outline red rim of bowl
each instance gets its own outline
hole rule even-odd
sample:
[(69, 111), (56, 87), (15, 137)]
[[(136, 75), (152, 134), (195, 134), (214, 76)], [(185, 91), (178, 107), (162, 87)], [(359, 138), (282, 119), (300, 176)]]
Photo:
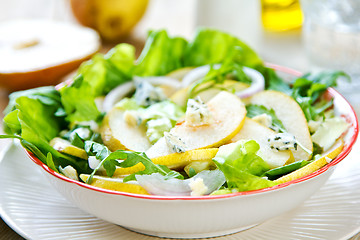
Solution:
[[(168, 196), (146, 195), (123, 192), (109, 190), (92, 186), (66, 177), (52, 170), (38, 159), (33, 153), (26, 151), (27, 154), (33, 162), (40, 166), (47, 172), (59, 179), (71, 183), (75, 184), (81, 187), (99, 192), (108, 194), (125, 196), (129, 197), (153, 200), (202, 200), (221, 199), (263, 193), (283, 188), (287, 186), (302, 182), (318, 176), (337, 164), (349, 154), (358, 136), (359, 129), (357, 117), (354, 110), (348, 101), (338, 92), (331, 88), (327, 90), (331, 96), (340, 98), (344, 102), (350, 107), (351, 111), (350, 119), (349, 119), (353, 126), (353, 134), (349, 140), (349, 144), (346, 144), (340, 154), (328, 164), (316, 171), (310, 174), (300, 178), (271, 187), (262, 189), (228, 194), (223, 195), (203, 196), (191, 197), (193, 196)], [(277, 71), (289, 74), (298, 77), (302, 75), (302, 73), (298, 71), (285, 67), (274, 64), (267, 63), (266, 66), (272, 68)]]

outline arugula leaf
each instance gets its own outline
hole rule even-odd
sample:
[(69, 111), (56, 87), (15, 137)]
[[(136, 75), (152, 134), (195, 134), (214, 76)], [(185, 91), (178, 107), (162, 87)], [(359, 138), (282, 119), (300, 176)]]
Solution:
[[(146, 174), (159, 173), (168, 178), (178, 178), (183, 179), (183, 176), (179, 173), (175, 171), (171, 171), (168, 167), (161, 165), (154, 164), (143, 152), (135, 152), (122, 150), (118, 150), (114, 152), (110, 152), (104, 145), (89, 141), (85, 141), (85, 150), (88, 154), (93, 156), (95, 155), (97, 159), (101, 160), (100, 164), (94, 169), (87, 181), (87, 183), (91, 183), (94, 175), (100, 168), (102, 166), (104, 167), (108, 176), (112, 177), (116, 169), (116, 166), (122, 167), (124, 168), (131, 167), (139, 163), (141, 163), (145, 166), (145, 170), (132, 174), (124, 178), (124, 182), (136, 180), (135, 175), (142, 175)], [(117, 161), (122, 160), (124, 161)]]
[(218, 84), (222, 84), (226, 79), (232, 78), (235, 80), (246, 83), (251, 83), (251, 79), (247, 76), (243, 70), (243, 66), (233, 61), (234, 56), (236, 56), (236, 51), (233, 51), (229, 56), (221, 65), (217, 70), (212, 65), (209, 72), (204, 78), (200, 79), (193, 84), (191, 86), (189, 93), (190, 98), (191, 98), (197, 95), (201, 92), (210, 88), (216, 88)]
[(46, 161), (46, 165), (51, 169), (56, 172), (59, 172), (57, 168), (55, 166), (53, 158), (51, 153), (49, 152), (47, 155)]
[(84, 140), (75, 132), (74, 132), (71, 139), (71, 144), (75, 146), (83, 149), (85, 145), (84, 142)]
[(283, 79), (276, 74), (275, 70), (270, 68), (264, 67), (258, 67), (257, 70), (261, 72), (264, 77), (265, 81), (265, 89), (268, 90), (273, 90), (283, 92), (288, 95), (291, 95), (292, 91), (288, 83), (283, 80), (285, 79)]
[(337, 86), (337, 80), (340, 78), (344, 78), (350, 82), (350, 77), (345, 73), (341, 71), (334, 71), (332, 72), (324, 72), (309, 74), (311, 73), (306, 74), (299, 78), (294, 81), (291, 95), (298, 103), (302, 109), (308, 122), (310, 120), (315, 120), (319, 115), (324, 113), (325, 110), (332, 106), (332, 102), (326, 101), (319, 101), (322, 95), (328, 87), (333, 87)]
[[(43, 151), (47, 153), (47, 156), (35, 145), (19, 136), (15, 135), (0, 135), (0, 139), (5, 138), (10, 138), (19, 139), (22, 146), (27, 150), (31, 152), (42, 162), (50, 167), (48, 164), (53, 165), (51, 168), (54, 167), (54, 169), (53, 170), (58, 172), (58, 167), (61, 165), (65, 166), (70, 165), (74, 167), (79, 172), (83, 173), (87, 173), (91, 172), (86, 162), (82, 161), (80, 162), (75, 159), (71, 157), (58, 152), (56, 150), (49, 146), (49, 148), (45, 151)], [(48, 156), (50, 153), (51, 155), (51, 161)]]
[(84, 149), (89, 156), (95, 156), (98, 160), (102, 160), (108, 157), (110, 154), (111, 153), (109, 149), (104, 145), (96, 142), (90, 141), (86, 141), (85, 140)]
[(247, 113), (247, 117), (252, 118), (259, 115), (264, 114), (271, 116), (272, 122), (272, 129), (275, 131), (287, 132), (284, 126), (281, 121), (277, 117), (274, 110), (272, 109), (270, 109), (270, 110), (265, 107), (261, 105), (258, 105), (250, 104), (246, 106)]
[(175, 171), (170, 170), (169, 168), (163, 165), (154, 164), (151, 160), (152, 159), (148, 158), (144, 152), (136, 152), (124, 151), (127, 155), (127, 157), (124, 162), (122, 162), (118, 165), (121, 167), (130, 167), (135, 165), (139, 163), (140, 162), (145, 166), (145, 170), (132, 174), (124, 178), (124, 182), (126, 182), (132, 180), (136, 180), (135, 175), (142, 175), (146, 174), (159, 173), (163, 175), (168, 179), (172, 178), (176, 178), (183, 179), (183, 176), (179, 173)]

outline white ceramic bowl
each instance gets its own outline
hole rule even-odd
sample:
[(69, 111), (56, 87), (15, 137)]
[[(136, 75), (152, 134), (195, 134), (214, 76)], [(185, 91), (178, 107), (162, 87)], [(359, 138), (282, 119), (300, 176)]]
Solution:
[[(155, 236), (177, 238), (194, 238), (219, 236), (232, 233), (246, 229), (291, 210), (298, 206), (320, 188), (328, 179), (333, 172), (336, 165), (348, 155), (358, 135), (358, 124), (356, 114), (348, 102), (334, 89), (329, 89), (326, 94), (334, 97), (335, 113), (348, 119), (346, 120), (352, 125), (345, 137), (345, 147), (338, 157), (319, 170), (307, 176), (269, 188), (259, 190), (214, 196), (188, 197), (170, 197), (142, 195), (113, 191), (99, 188), (75, 181), (55, 172), (46, 166), (32, 154), (28, 152), (29, 157), (44, 170), (45, 174), (53, 186), (57, 190), (71, 202), (83, 210), (105, 220), (137, 232)], [(285, 74), (300, 77), (301, 73), (282, 67), (270, 65), (281, 74)]]

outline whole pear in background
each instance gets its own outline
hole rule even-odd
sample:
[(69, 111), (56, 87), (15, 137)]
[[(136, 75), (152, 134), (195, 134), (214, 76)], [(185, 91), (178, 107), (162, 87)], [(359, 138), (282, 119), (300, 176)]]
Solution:
[(98, 31), (101, 37), (106, 41), (114, 42), (119, 40), (129, 34), (136, 24), (140, 21), (146, 10), (148, 4), (148, 0), (71, 0), (71, 7), (74, 15), (81, 24), (92, 28)]

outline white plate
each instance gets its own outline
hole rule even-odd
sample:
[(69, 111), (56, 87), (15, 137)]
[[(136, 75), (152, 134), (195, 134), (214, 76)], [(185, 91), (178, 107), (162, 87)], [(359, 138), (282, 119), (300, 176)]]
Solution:
[[(28, 239), (124, 239), (128, 240), (141, 239), (153, 240), (158, 238), (142, 235), (96, 218), (80, 210), (71, 204), (52, 188), (39, 168), (27, 157), (22, 149), (15, 144), (11, 144), (4, 152), (0, 165), (0, 214), (4, 221), (18, 233)], [(360, 231), (360, 144), (357, 143), (348, 157), (340, 164), (331, 178), (324, 187), (297, 209), (245, 231), (215, 239), (285, 239), (347, 239)]]

